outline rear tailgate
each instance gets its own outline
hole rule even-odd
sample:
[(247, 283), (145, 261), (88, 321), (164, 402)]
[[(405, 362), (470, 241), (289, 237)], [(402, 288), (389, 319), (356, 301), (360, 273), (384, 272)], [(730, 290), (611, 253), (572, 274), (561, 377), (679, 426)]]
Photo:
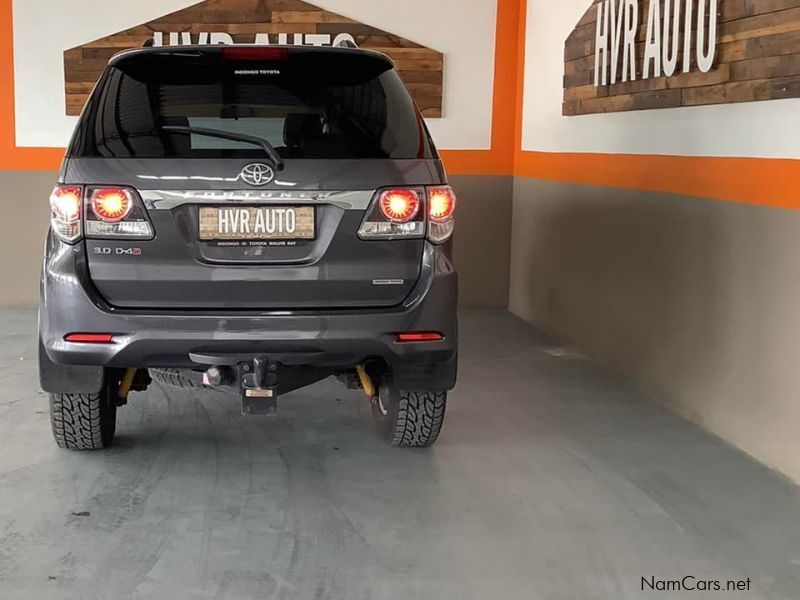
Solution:
[[(436, 183), (442, 176), (436, 161), (372, 161), (367, 167), (360, 161), (293, 161), (280, 176), (295, 181), (301, 189), (292, 192), (281, 189), (242, 189), (237, 183), (222, 191), (219, 184), (194, 179), (190, 190), (186, 180), (174, 180), (163, 160), (136, 161), (101, 159), (70, 160), (67, 182), (89, 181), (136, 187), (155, 231), (153, 240), (85, 240), (90, 276), (99, 293), (113, 306), (134, 308), (309, 309), (394, 306), (403, 301), (419, 278), (424, 240), (361, 240), (357, 233), (376, 189), (384, 182)], [(200, 216), (203, 209), (242, 211), (246, 208), (268, 208), (307, 207), (314, 211), (313, 239), (245, 239), (201, 240)], [(240, 161), (185, 160), (180, 167), (187, 177), (234, 177), (247, 165)], [(321, 183), (327, 190), (310, 189)], [(317, 178), (312, 187), (306, 177)]]
[[(133, 308), (204, 309), (313, 309), (393, 306), (403, 302), (420, 276), (424, 239), (362, 240), (357, 233), (377, 190), (389, 187), (440, 184), (445, 177), (419, 113), (390, 63), (379, 55), (347, 50), (194, 47), (170, 50), (138, 51), (112, 61), (83, 114), (70, 150), (64, 182), (86, 186), (87, 194), (100, 185), (129, 188), (152, 224), (153, 239), (114, 239), (86, 236), (89, 276), (100, 294), (113, 306)], [(256, 144), (193, 133), (186, 128), (255, 136), (268, 141), (286, 164), (284, 169)]]

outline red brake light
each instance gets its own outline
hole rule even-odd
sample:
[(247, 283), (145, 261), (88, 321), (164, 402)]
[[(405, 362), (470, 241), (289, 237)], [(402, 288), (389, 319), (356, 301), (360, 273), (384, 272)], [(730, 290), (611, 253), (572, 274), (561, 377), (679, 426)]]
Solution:
[(400, 223), (407, 223), (418, 214), (420, 203), (419, 197), (416, 191), (407, 189), (395, 189), (385, 191), (381, 194), (379, 202), (382, 214), (388, 219), (393, 222)]
[(249, 47), (226, 47), (222, 49), (222, 58), (229, 60), (285, 60), (289, 58), (289, 50), (285, 48), (271, 48)]
[(107, 344), (113, 342), (113, 335), (105, 333), (72, 333), (65, 336), (65, 341), (75, 343), (86, 343)]
[(455, 212), (456, 200), (455, 194), (450, 186), (429, 188), (428, 193), (429, 216), (432, 221), (441, 222), (451, 218)]
[(408, 333), (400, 333), (396, 335), (396, 341), (400, 343), (417, 342), (427, 342), (440, 341), (444, 339), (443, 334), (432, 332), (410, 332)]
[(65, 223), (69, 223), (76, 222), (80, 220), (83, 191), (80, 186), (68, 186), (58, 185), (54, 190), (50, 199), (51, 208), (55, 216), (61, 221)]
[(115, 188), (102, 188), (92, 191), (92, 207), (95, 214), (103, 221), (110, 223), (115, 223), (123, 220), (131, 211), (133, 204), (130, 194), (127, 190)]

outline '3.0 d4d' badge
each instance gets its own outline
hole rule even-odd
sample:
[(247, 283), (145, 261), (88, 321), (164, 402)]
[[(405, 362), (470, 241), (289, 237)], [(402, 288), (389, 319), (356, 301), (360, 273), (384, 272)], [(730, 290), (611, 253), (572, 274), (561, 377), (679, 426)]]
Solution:
[(275, 174), (273, 168), (267, 164), (259, 163), (254, 163), (246, 166), (241, 172), (239, 176), (244, 182), (257, 187), (266, 185), (274, 179)]

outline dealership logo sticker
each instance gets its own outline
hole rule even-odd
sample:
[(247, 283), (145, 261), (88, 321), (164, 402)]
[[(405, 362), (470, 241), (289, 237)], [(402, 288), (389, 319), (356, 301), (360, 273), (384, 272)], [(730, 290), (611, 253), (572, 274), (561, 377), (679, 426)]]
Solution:
[(793, 3), (779, 3), (782, 8), (776, 10), (777, 4), (762, 0), (594, 0), (566, 41), (563, 114), (567, 116), (648, 109), (673, 108), (800, 97), (800, 53), (786, 54), (789, 37), (800, 33), (800, 7)]
[(361, 48), (378, 50), (390, 56), (424, 116), (430, 118), (442, 117), (444, 64), (443, 54), (400, 36), (342, 16), (301, 0), (205, 0), (182, 10), (162, 16), (142, 24), (131, 24), (130, 28), (64, 51), (66, 110), (67, 115), (79, 115), (110, 57), (123, 50), (141, 47), (147, 42), (157, 46), (176, 46), (192, 44), (234, 44), (333, 46), (352, 41)]
[(246, 165), (238, 177), (250, 185), (258, 187), (266, 185), (274, 179), (274, 170), (268, 165), (260, 163)]

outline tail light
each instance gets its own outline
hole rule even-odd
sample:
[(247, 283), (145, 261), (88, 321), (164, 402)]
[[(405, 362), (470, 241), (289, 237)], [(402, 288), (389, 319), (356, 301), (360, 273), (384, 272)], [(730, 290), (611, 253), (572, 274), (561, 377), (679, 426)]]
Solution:
[(63, 241), (67, 243), (74, 243), (82, 236), (81, 217), (83, 198), (83, 186), (57, 185), (50, 196), (51, 218), (51, 226), (54, 233)]
[(85, 225), (87, 238), (147, 239), (153, 237), (153, 229), (145, 213), (137, 193), (132, 188), (114, 187), (98, 187), (87, 190), (87, 196), (86, 221)]
[(424, 188), (398, 188), (379, 191), (376, 196), (359, 231), (359, 236), (363, 239), (410, 239), (423, 237), (425, 232), (425, 218), (424, 211), (420, 210), (424, 193)]
[(456, 205), (456, 195), (450, 186), (434, 186), (426, 188), (396, 188), (378, 191), (359, 230), (359, 236), (363, 239), (415, 239), (427, 236), (430, 241), (436, 244), (440, 244), (448, 240), (454, 231), (455, 223), (454, 216)]
[(131, 239), (153, 238), (153, 230), (137, 192), (131, 188), (113, 187), (91, 187), (86, 189), (79, 185), (56, 185), (50, 198), (51, 216), (51, 227), (56, 236), (63, 241), (71, 244), (76, 242), (84, 235), (88, 238), (103, 239), (108, 238)]
[(382, 214), (390, 221), (396, 223), (406, 223), (412, 220), (419, 212), (420, 201), (419, 194), (413, 190), (396, 189), (382, 192), (379, 201)]
[(450, 186), (428, 187), (428, 208), (429, 224), (428, 237), (431, 242), (439, 244), (445, 242), (452, 236), (455, 225), (454, 215), (456, 206), (456, 196), (453, 190)]
[(124, 189), (119, 189), (109, 188), (107, 189), (99, 189), (93, 191), (91, 201), (93, 213), (102, 220), (107, 223), (116, 223), (123, 220), (130, 212), (133, 205), (133, 201), (129, 192)]

